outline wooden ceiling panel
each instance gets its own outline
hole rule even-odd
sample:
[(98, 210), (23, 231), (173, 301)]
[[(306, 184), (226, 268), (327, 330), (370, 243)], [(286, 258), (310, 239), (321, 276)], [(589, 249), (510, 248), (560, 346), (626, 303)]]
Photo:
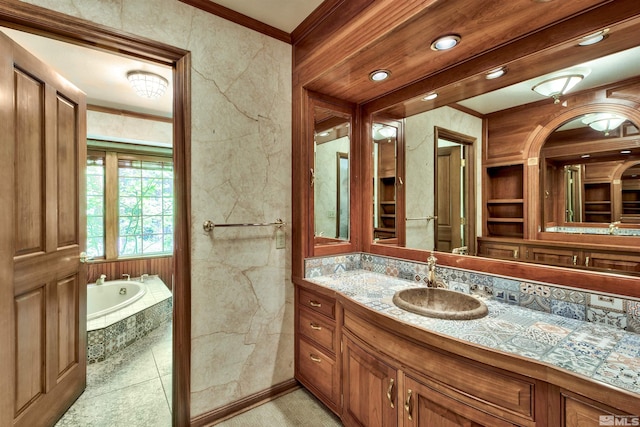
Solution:
[[(523, 37), (530, 33), (562, 21), (568, 17), (611, 2), (598, 0), (537, 2), (530, 0), (511, 0), (507, 2), (500, 0), (442, 0), (426, 5), (423, 10), (397, 28), (374, 40), (360, 44), (358, 50), (349, 55), (341, 51), (342, 58), (332, 57), (333, 66), (326, 67), (322, 73), (304, 86), (309, 89), (356, 103), (363, 103), (384, 94), (488, 52), (499, 46)], [(450, 33), (462, 35), (461, 45), (450, 51), (436, 52), (430, 49), (430, 43), (438, 37)], [(369, 80), (368, 73), (378, 68), (387, 69), (392, 72), (391, 78), (384, 82), (376, 83)]]

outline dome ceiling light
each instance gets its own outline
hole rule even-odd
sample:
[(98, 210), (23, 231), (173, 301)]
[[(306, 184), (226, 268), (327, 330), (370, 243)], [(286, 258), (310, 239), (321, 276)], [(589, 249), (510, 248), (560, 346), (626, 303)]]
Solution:
[(440, 37), (432, 42), (430, 46), (432, 50), (438, 51), (442, 51), (449, 50), (453, 48), (459, 44), (461, 40), (460, 36), (456, 34), (451, 34)]
[(545, 80), (535, 85), (532, 90), (541, 95), (547, 97), (552, 97), (554, 100), (554, 104), (558, 104), (560, 102), (559, 97), (565, 94), (581, 81), (583, 80), (584, 76), (580, 74), (574, 74), (570, 75), (567, 75), (555, 77), (551, 79)]
[(627, 120), (625, 117), (610, 113), (595, 113), (591, 114), (587, 114), (582, 120), (583, 123), (587, 125), (593, 129), (604, 133), (605, 136), (608, 136), (610, 132), (614, 130), (620, 126), (623, 122)]
[(161, 76), (153, 73), (137, 70), (139, 71), (131, 71), (127, 74), (127, 78), (135, 92), (141, 97), (151, 99), (157, 99), (163, 96), (168, 86), (168, 80)]

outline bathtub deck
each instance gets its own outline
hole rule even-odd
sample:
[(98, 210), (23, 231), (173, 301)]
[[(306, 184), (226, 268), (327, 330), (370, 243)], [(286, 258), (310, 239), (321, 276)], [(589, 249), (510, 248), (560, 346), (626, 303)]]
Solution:
[(172, 294), (163, 282), (156, 275), (145, 279), (148, 291), (141, 299), (122, 309), (87, 322), (87, 363), (90, 364), (102, 361), (127, 347), (148, 334), (164, 322), (172, 318)]

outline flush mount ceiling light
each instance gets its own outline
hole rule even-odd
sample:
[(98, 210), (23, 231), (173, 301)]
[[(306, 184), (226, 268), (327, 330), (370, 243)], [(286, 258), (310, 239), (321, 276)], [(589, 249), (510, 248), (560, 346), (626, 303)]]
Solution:
[(556, 77), (540, 82), (531, 89), (543, 96), (554, 98), (554, 103), (557, 104), (560, 102), (559, 97), (565, 94), (578, 83), (583, 80), (584, 76), (579, 74), (574, 74), (570, 75), (565, 75)]
[(127, 73), (127, 77), (133, 89), (139, 96), (150, 99), (156, 99), (163, 96), (168, 86), (168, 81), (163, 77), (153, 73), (142, 71), (132, 71)]
[(370, 73), (369, 75), (369, 79), (375, 82), (379, 82), (385, 80), (390, 76), (391, 72), (387, 70), (381, 69), (380, 70), (376, 70)]
[(610, 113), (593, 113), (591, 114), (587, 114), (582, 120), (583, 123), (588, 125), (593, 129), (604, 133), (605, 137), (609, 135), (610, 131), (614, 130), (620, 126), (626, 119), (625, 117)]
[(429, 94), (423, 97), (422, 99), (423, 101), (427, 101), (435, 99), (438, 97), (438, 94), (434, 92), (434, 93)]
[(451, 34), (440, 37), (432, 42), (430, 46), (432, 50), (438, 51), (442, 51), (452, 49), (460, 43), (461, 39), (460, 35), (454, 34)]
[(500, 67), (489, 71), (485, 74), (486, 79), (495, 79), (501, 77), (505, 74), (506, 74), (506, 67)]
[(577, 44), (580, 46), (587, 46), (595, 44), (605, 39), (608, 35), (609, 29), (605, 29), (589, 35), (582, 38), (580, 42)]

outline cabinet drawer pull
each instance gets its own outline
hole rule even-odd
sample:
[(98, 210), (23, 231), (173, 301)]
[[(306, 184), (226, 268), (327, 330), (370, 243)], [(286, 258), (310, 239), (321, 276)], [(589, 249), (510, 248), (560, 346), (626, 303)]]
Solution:
[(322, 304), (321, 303), (314, 300), (310, 300), (309, 303), (310, 306), (314, 307), (318, 307), (318, 308), (322, 306)]
[(322, 330), (322, 327), (319, 325), (313, 322), (310, 322), (309, 326), (310, 324), (311, 329), (319, 331)]
[(313, 354), (310, 354), (310, 358), (313, 362), (320, 363), (321, 363), (322, 359), (319, 357)]
[(387, 397), (390, 403), (391, 408), (395, 408), (392, 394), (394, 386), (394, 380), (392, 377), (389, 381), (389, 386), (387, 392)]
[(588, 267), (589, 267), (589, 264), (590, 258), (588, 255), (585, 259), (585, 266)]
[(404, 408), (408, 415), (408, 420), (412, 421), (412, 404), (411, 400), (412, 396), (412, 390), (408, 388), (407, 393), (407, 397), (405, 403)]
[(513, 257), (514, 259), (518, 259), (519, 257), (519, 250), (517, 249), (516, 248), (513, 252)]
[(574, 266), (577, 265), (577, 255), (574, 255), (573, 258), (573, 264)]

